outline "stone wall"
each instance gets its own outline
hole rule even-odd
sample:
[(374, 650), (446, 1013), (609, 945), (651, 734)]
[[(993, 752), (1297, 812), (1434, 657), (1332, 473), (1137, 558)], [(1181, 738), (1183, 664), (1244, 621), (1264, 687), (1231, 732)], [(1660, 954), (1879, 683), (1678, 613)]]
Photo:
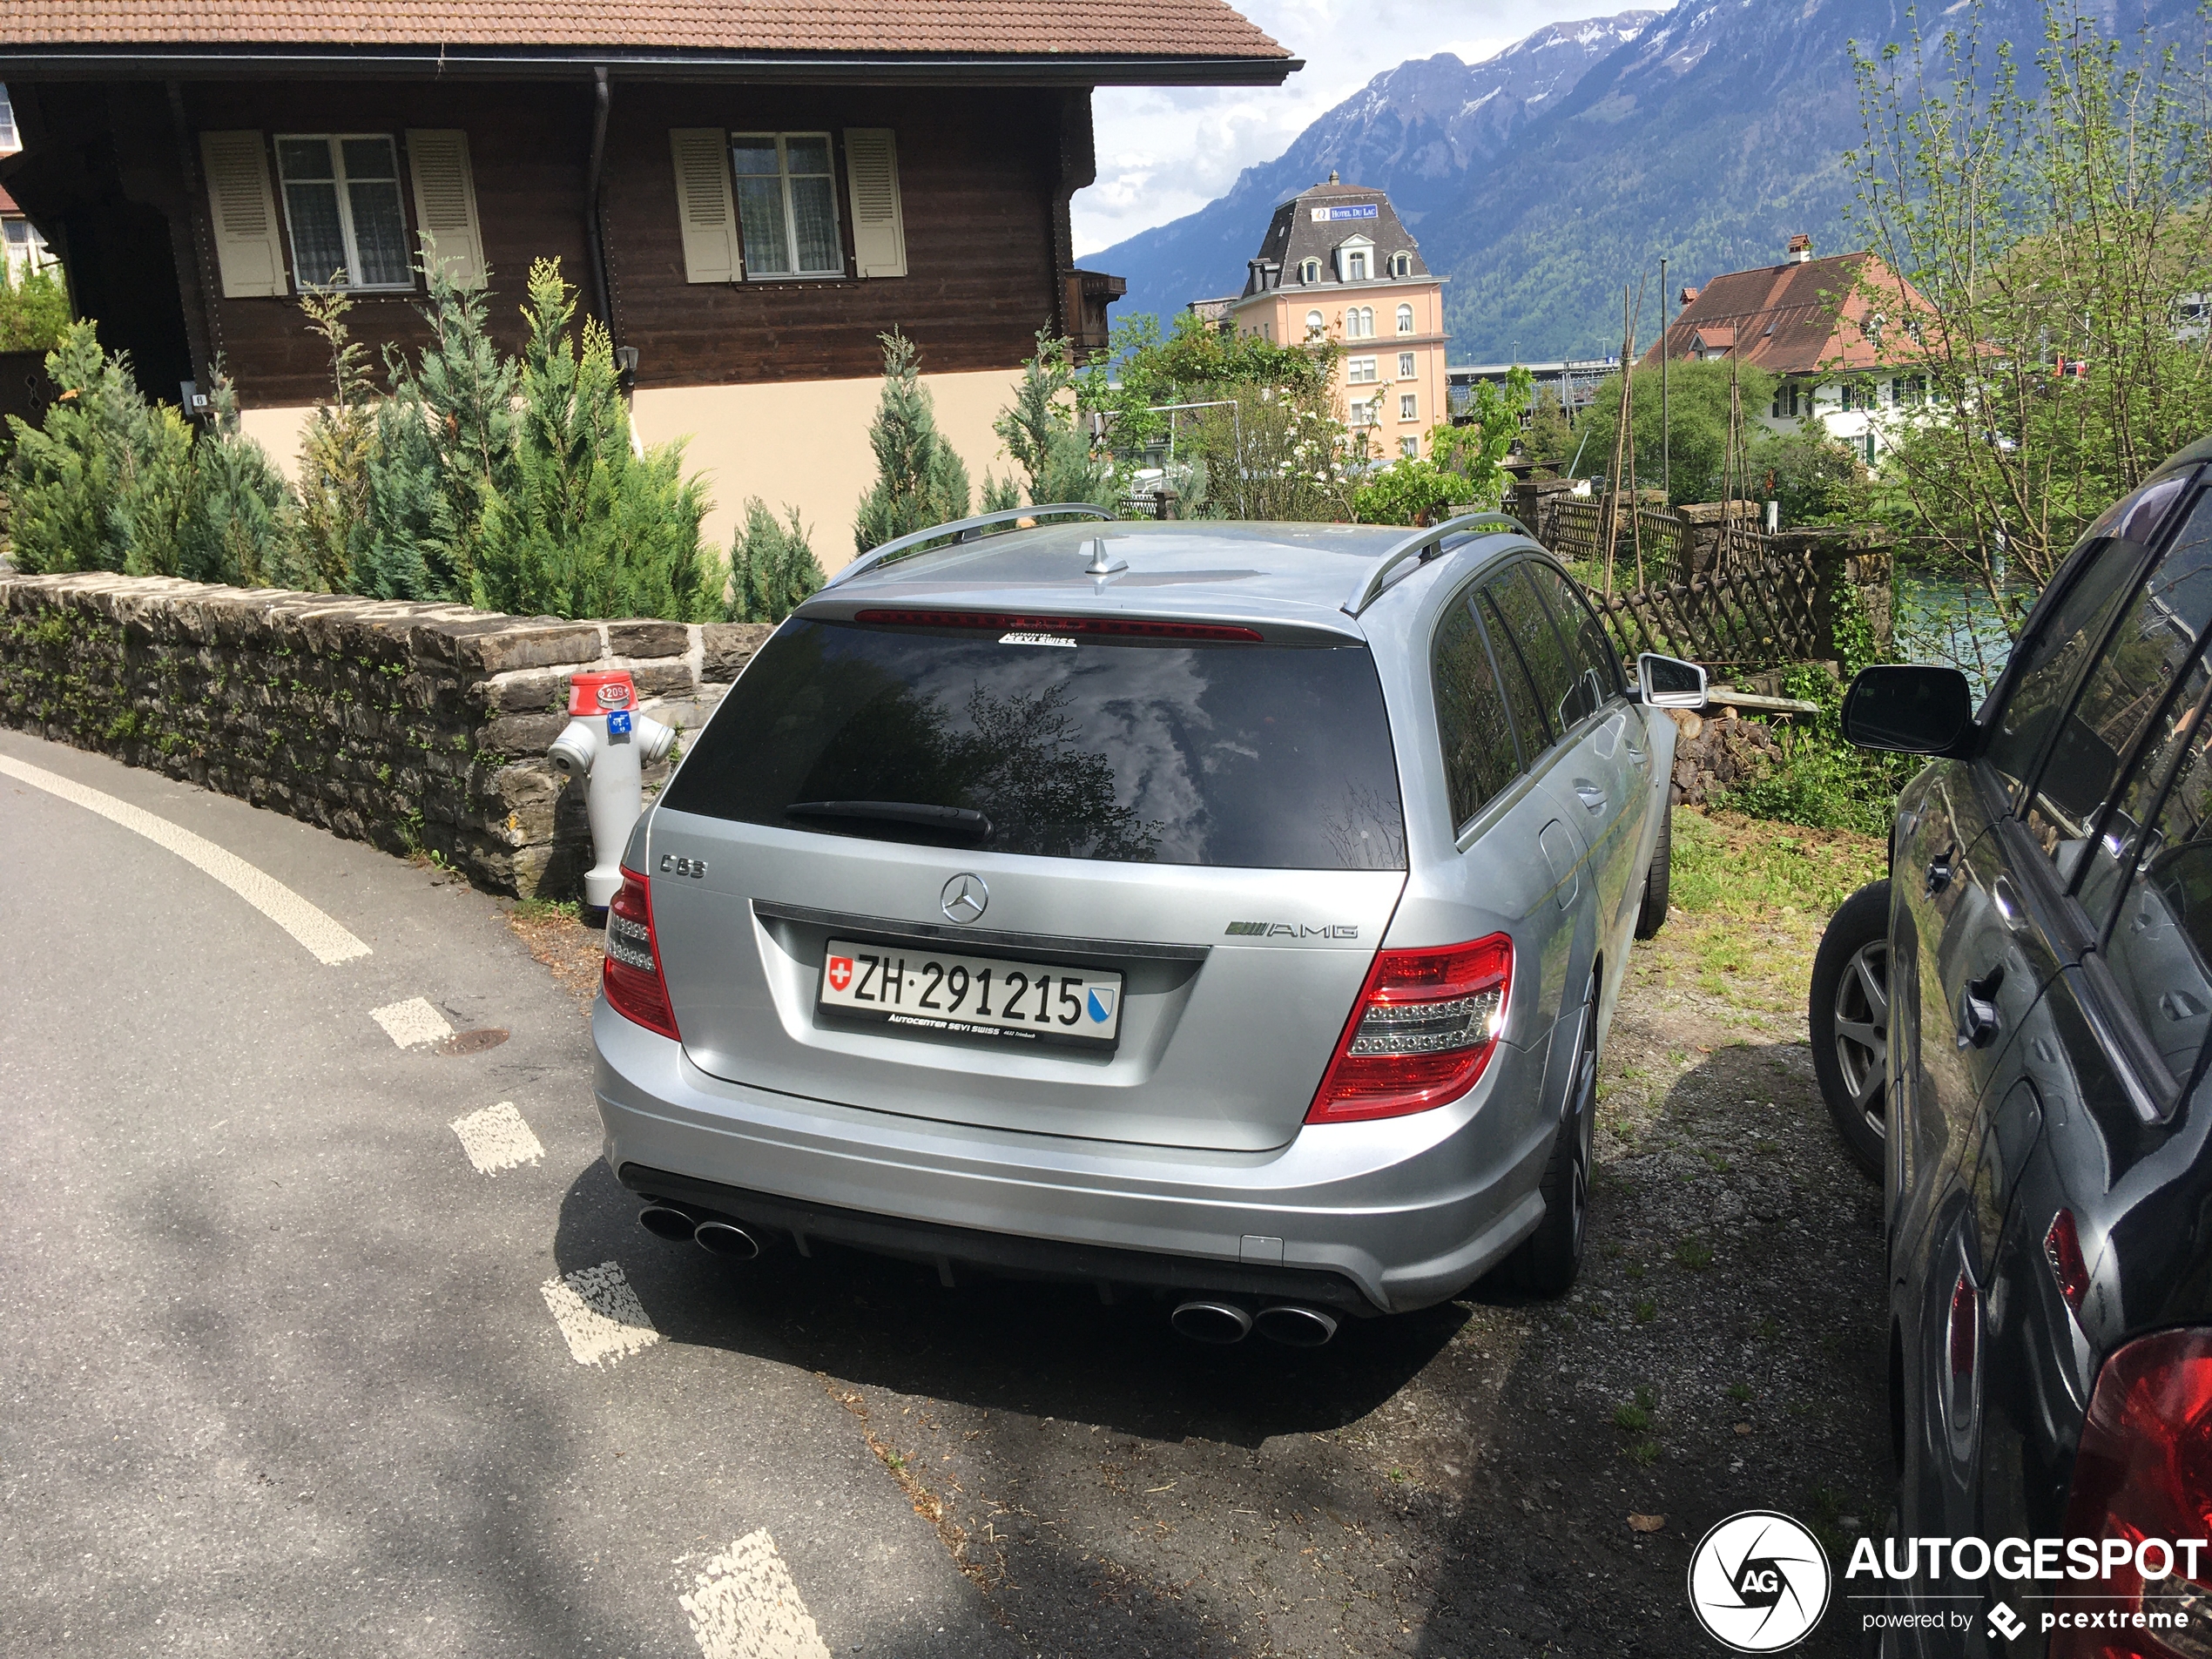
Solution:
[[(689, 734), (697, 731), (770, 631), (766, 625), (519, 618), (471, 610), (99, 574), (37, 577), (0, 573), (0, 722), (219, 790), (401, 854), (435, 854), (489, 891), (570, 899), (591, 861), (581, 788), (567, 785), (543, 756), (566, 720), (567, 677), (581, 670), (630, 669), (645, 712)], [(647, 771), (649, 789), (666, 777), (666, 763)]]

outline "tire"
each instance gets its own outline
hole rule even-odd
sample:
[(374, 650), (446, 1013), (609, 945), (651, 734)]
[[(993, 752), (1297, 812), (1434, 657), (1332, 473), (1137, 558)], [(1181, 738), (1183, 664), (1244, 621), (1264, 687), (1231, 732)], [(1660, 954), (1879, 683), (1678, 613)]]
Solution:
[(1866, 1175), (1879, 1179), (1884, 1165), (1886, 1130), (1887, 1045), (1891, 1026), (1889, 954), (1890, 882), (1885, 879), (1863, 887), (1846, 900), (1829, 923), (1813, 961), (1808, 1014), (1815, 1072), (1825, 1103), (1848, 1152)]
[(1584, 1001), (1568, 1087), (1572, 1108), (1561, 1119), (1541, 1187), (1547, 1205), (1543, 1220), (1508, 1260), (1510, 1281), (1519, 1288), (1551, 1298), (1564, 1294), (1573, 1286), (1578, 1274), (1587, 1233), (1588, 1181), (1594, 1141), (1597, 1066), (1598, 979), (1594, 973)]
[(1646, 877), (1641, 907), (1634, 929), (1636, 940), (1650, 940), (1662, 928), (1669, 913), (1671, 866), (1671, 805), (1662, 804), (1661, 823)]

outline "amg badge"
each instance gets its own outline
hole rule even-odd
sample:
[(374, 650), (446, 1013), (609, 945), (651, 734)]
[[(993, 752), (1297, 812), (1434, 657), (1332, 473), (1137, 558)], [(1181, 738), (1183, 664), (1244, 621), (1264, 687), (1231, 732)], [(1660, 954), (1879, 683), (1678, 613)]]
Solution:
[(1350, 940), (1359, 938), (1357, 926), (1345, 924), (1295, 924), (1281, 921), (1233, 921), (1225, 928), (1225, 936), (1315, 938)]

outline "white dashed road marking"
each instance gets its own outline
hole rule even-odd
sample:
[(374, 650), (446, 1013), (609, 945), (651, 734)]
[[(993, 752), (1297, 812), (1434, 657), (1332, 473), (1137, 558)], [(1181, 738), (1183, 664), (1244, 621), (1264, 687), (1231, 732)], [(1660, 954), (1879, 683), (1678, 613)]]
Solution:
[(540, 1289), (577, 1364), (597, 1366), (610, 1363), (658, 1342), (660, 1338), (617, 1262), (609, 1261), (548, 1279)]
[(442, 1014), (424, 998), (416, 997), (372, 1010), (372, 1015), (398, 1046), (406, 1049), (442, 1042), (453, 1035), (453, 1028)]
[(830, 1653), (768, 1531), (761, 1528), (738, 1540), (726, 1552), (710, 1559), (691, 1593), (678, 1598), (705, 1659), (830, 1659)]
[(168, 850), (233, 891), (291, 935), (326, 966), (371, 954), (371, 948), (327, 914), (273, 878), (206, 839), (117, 798), (5, 755), (0, 755), (0, 772), (105, 818)]
[(473, 1166), (481, 1173), (490, 1175), (544, 1158), (544, 1148), (511, 1102), (503, 1102), (454, 1120), (450, 1125), (460, 1139)]

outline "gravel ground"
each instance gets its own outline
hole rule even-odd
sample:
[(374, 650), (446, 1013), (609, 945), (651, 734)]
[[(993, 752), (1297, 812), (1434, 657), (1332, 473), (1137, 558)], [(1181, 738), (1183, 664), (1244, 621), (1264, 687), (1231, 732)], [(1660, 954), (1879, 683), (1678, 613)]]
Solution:
[[(1150, 1299), (1103, 1307), (1090, 1291), (1001, 1282), (943, 1290), (922, 1270), (847, 1255), (731, 1267), (688, 1251), (703, 1319), (687, 1339), (725, 1342), (814, 1372), (1006, 1628), (1037, 1655), (1675, 1655), (1721, 1651), (1692, 1624), (1683, 1588), (1689, 1551), (1708, 1526), (1742, 1507), (1777, 1507), (1809, 1522), (1837, 1553), (1880, 1514), (1885, 1469), (1879, 1193), (1849, 1164), (1819, 1104), (1804, 1039), (1802, 992), (1821, 920), (1818, 906), (1737, 904), (1733, 914), (1677, 915), (1658, 941), (1639, 947), (1605, 1051), (1591, 1251), (1579, 1288), (1561, 1304), (1533, 1303), (1486, 1285), (1420, 1315), (1351, 1325), (1328, 1349), (1198, 1349), (1175, 1338)], [(580, 990), (598, 937), (559, 915), (517, 921), (540, 958)], [(1865, 858), (1864, 846), (1696, 820), (1709, 854), (1761, 836), (1768, 856)], [(1835, 1608), (1802, 1652), (1852, 1652)]]

